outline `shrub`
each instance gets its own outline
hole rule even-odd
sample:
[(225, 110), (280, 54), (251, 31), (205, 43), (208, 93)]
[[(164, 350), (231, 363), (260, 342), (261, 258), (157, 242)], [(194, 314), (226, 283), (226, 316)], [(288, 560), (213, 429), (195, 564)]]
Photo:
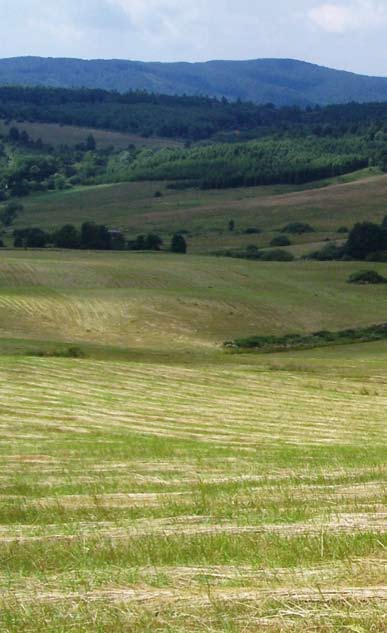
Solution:
[(35, 356), (43, 357), (66, 358), (78, 358), (76, 359), (87, 358), (85, 353), (80, 347), (72, 346), (67, 348), (61, 349), (48, 350), (33, 352), (32, 355)]
[(380, 251), (372, 253), (368, 254), (365, 258), (365, 261), (370, 262), (387, 262), (387, 251)]
[(341, 227), (339, 227), (339, 229), (337, 231), (338, 234), (345, 234), (349, 233), (349, 229), (347, 227), (343, 226)]
[(387, 339), (387, 323), (384, 324), (337, 331), (321, 331), (310, 334), (291, 334), (280, 336), (253, 336), (225, 343), (225, 347), (243, 350), (244, 349), (254, 349), (268, 352), (275, 351), (286, 351), (294, 349), (301, 349), (319, 347), (333, 344), (337, 345), (344, 344), (349, 344), (359, 342), (369, 342)]
[(260, 251), (256, 245), (248, 245), (245, 250), (241, 251), (220, 250), (213, 253), (214, 255), (219, 256), (250, 260), (269, 261), (287, 262), (295, 260), (295, 257), (287, 251), (282, 249), (278, 249), (270, 251)]
[(66, 350), (63, 352), (64, 357), (75, 358), (84, 358), (85, 354), (82, 349), (78, 347), (74, 346), (70, 347)]
[(348, 279), (348, 283), (357, 284), (382, 284), (387, 283), (387, 279), (375, 271), (373, 270), (365, 270), (363, 271), (359, 271), (352, 274), (350, 276)]
[(302, 234), (306, 233), (315, 232), (315, 229), (307, 223), (298, 222), (294, 222), (285, 226), (282, 230), (282, 232), (286, 233), (297, 234)]
[(345, 253), (345, 246), (338, 246), (334, 243), (329, 243), (320, 250), (311, 252), (304, 257), (304, 259), (311, 259), (319, 261), (329, 261), (338, 260), (342, 259)]
[(275, 247), (280, 247), (289, 246), (291, 245), (291, 241), (289, 239), (286, 235), (280, 235), (276, 237), (271, 241), (270, 246)]
[(250, 235), (255, 234), (259, 234), (262, 232), (261, 229), (254, 227), (249, 227), (242, 232), (245, 234)]
[(272, 261), (287, 262), (294, 261), (295, 258), (293, 254), (288, 251), (280, 249), (274, 249), (276, 250), (268, 251), (262, 253), (260, 259), (263, 261)]
[(147, 235), (140, 235), (134, 240), (128, 241), (127, 246), (128, 250), (136, 251), (153, 250), (159, 251), (163, 243), (162, 237), (154, 234), (149, 234)]

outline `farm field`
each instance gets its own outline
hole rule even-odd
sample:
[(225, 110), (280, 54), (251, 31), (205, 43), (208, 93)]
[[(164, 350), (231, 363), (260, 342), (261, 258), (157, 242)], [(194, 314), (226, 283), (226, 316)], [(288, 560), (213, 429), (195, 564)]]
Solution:
[[(36, 195), (23, 199), (25, 211), (14, 224), (16, 228), (35, 226), (51, 230), (66, 223), (79, 224), (79, 217), (84, 221), (94, 220), (122, 230), (129, 238), (148, 231), (159, 233), (167, 243), (174, 231), (186, 231), (190, 252), (197, 253), (207, 253), (222, 249), (237, 249), (253, 244), (265, 249), (281, 229), (291, 222), (299, 221), (308, 223), (315, 229), (314, 233), (290, 236), (293, 245), (290, 249), (299, 255), (319, 247), (327, 239), (340, 241), (344, 237), (336, 232), (343, 226), (351, 228), (354, 223), (365, 219), (380, 222), (386, 213), (387, 177), (372, 170), (366, 170), (351, 175), (302, 187), (280, 185), (269, 187), (202, 191), (198, 190), (174, 191), (167, 188), (165, 183), (125, 183), (93, 187)], [(229, 219), (235, 220), (235, 232), (228, 232)], [(261, 234), (245, 233), (250, 228), (261, 229)], [(162, 193), (162, 197), (154, 197), (157, 191)]]
[(98, 148), (105, 148), (111, 146), (118, 150), (125, 150), (129, 145), (133, 144), (139, 147), (145, 147), (154, 149), (158, 149), (162, 147), (177, 147), (183, 144), (175, 139), (168, 139), (157, 137), (146, 138), (133, 134), (116, 132), (111, 130), (105, 130), (76, 126), (24, 121), (14, 121), (6, 122), (0, 119), (0, 134), (7, 134), (12, 126), (16, 127), (21, 131), (27, 132), (31, 139), (35, 141), (40, 138), (45, 144), (49, 144), (53, 146), (65, 145), (72, 146), (83, 143), (88, 135), (92, 134), (96, 141)]
[[(355, 287), (345, 282), (360, 263), (266, 263), (188, 255), (38, 251), (2, 251), (0, 262), (0, 379), (1, 400), (0, 469), (0, 631), (35, 633), (257, 632), (380, 633), (385, 630), (387, 550), (386, 470), (387, 342), (369, 343), (279, 354), (233, 354), (222, 350), (223, 341), (245, 335), (312, 331), (386, 322), (387, 294), (384, 286)], [(381, 198), (386, 181), (378, 178), (374, 184)], [(387, 264), (375, 264), (375, 269), (386, 276)]]

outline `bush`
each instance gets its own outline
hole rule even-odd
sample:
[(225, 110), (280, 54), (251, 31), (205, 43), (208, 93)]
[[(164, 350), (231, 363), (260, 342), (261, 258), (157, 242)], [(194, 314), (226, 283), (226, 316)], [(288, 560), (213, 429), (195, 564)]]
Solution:
[(243, 233), (248, 235), (259, 234), (262, 232), (261, 229), (254, 227), (249, 227), (243, 231)]
[(341, 227), (337, 230), (338, 235), (339, 234), (345, 234), (349, 233), (349, 229), (347, 227), (343, 226)]
[(262, 253), (260, 259), (263, 261), (270, 261), (287, 262), (294, 261), (295, 258), (293, 254), (288, 251), (280, 249), (274, 249), (276, 250), (268, 251)]
[(63, 353), (64, 357), (75, 358), (85, 358), (85, 354), (81, 348), (72, 346), (74, 347), (70, 347)]
[(279, 249), (268, 251), (260, 251), (256, 245), (248, 245), (244, 251), (237, 251), (223, 250), (212, 253), (217, 256), (227, 257), (241, 259), (265, 261), (270, 261), (287, 262), (292, 261), (296, 258), (292, 254), (285, 250)]
[(387, 279), (375, 271), (373, 270), (366, 270), (362, 271), (359, 271), (352, 274), (350, 276), (348, 279), (348, 283), (357, 284), (382, 284), (387, 283)]
[(303, 234), (308, 233), (315, 232), (315, 229), (313, 227), (306, 223), (298, 222), (294, 222), (285, 226), (282, 230), (282, 232), (286, 233), (297, 234)]
[(270, 246), (275, 247), (280, 247), (289, 246), (291, 245), (291, 241), (289, 239), (286, 235), (280, 235), (276, 237), (271, 241)]
[(329, 243), (320, 250), (311, 252), (303, 258), (306, 259), (311, 259), (319, 261), (329, 261), (338, 260), (342, 259), (345, 253), (345, 246), (338, 246), (334, 243)]
[(333, 344), (337, 345), (344, 344), (349, 344), (359, 342), (369, 342), (387, 339), (387, 323), (384, 324), (337, 331), (321, 331), (310, 334), (291, 334), (280, 336), (253, 336), (225, 343), (225, 347), (243, 350), (254, 349), (265, 352), (280, 351), (288, 351), (294, 349), (301, 349), (319, 347)]
[(74, 358), (79, 359), (86, 358), (86, 354), (81, 348), (74, 346), (62, 349), (47, 350), (34, 352), (31, 354), (34, 356), (44, 357), (65, 358)]
[(135, 240), (128, 241), (127, 246), (128, 250), (135, 251), (154, 250), (159, 251), (163, 243), (162, 237), (154, 234), (148, 234), (147, 236), (143, 235), (139, 235)]
[(366, 256), (364, 260), (364, 261), (371, 262), (387, 262), (387, 251), (380, 251), (372, 253), (371, 253)]

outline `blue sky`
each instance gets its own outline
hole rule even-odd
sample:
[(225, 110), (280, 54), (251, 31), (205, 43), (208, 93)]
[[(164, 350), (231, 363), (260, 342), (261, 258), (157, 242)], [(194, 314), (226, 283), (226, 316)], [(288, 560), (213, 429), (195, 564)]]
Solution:
[(387, 0), (135, 0), (0, 0), (0, 57), (27, 55), (58, 56), (92, 58), (114, 58), (169, 61), (199, 61), (211, 59), (245, 59), (263, 57), (289, 57), (369, 74), (387, 75)]

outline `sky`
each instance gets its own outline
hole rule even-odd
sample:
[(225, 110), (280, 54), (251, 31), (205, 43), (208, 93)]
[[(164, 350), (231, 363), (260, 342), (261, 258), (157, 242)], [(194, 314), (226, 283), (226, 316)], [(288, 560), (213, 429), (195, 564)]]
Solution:
[(0, 0), (0, 57), (31, 55), (58, 57), (113, 58), (152, 61), (203, 61), (213, 59), (248, 59), (268, 57), (282, 57), (300, 59), (332, 67), (366, 74), (387, 76), (387, 0), (129, 0)]

